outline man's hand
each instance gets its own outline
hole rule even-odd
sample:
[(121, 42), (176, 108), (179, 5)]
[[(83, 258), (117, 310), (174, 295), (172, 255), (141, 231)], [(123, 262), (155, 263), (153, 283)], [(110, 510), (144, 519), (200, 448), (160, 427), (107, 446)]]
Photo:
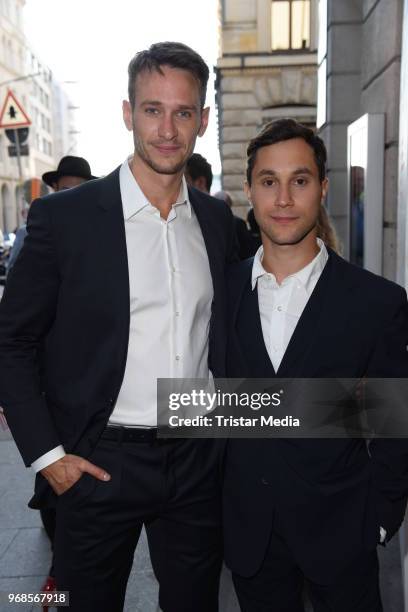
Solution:
[(85, 471), (98, 479), (104, 481), (108, 481), (111, 477), (106, 471), (83, 458), (72, 454), (68, 454), (41, 470), (41, 474), (45, 477), (57, 495), (61, 495), (75, 484), (80, 478)]

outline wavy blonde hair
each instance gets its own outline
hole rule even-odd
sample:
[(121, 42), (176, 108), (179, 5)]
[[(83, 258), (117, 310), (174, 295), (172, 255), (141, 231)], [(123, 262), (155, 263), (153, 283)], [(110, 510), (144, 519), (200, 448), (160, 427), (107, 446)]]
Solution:
[(331, 221), (327, 211), (324, 205), (321, 205), (317, 222), (317, 235), (325, 244), (327, 246), (340, 255), (341, 251), (341, 246), (335, 229)]

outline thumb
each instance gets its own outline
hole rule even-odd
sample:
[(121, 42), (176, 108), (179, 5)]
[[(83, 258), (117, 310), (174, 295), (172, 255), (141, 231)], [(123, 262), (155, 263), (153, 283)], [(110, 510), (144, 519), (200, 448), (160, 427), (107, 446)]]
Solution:
[(83, 472), (87, 472), (96, 478), (103, 481), (110, 481), (111, 477), (104, 469), (86, 460), (81, 467)]

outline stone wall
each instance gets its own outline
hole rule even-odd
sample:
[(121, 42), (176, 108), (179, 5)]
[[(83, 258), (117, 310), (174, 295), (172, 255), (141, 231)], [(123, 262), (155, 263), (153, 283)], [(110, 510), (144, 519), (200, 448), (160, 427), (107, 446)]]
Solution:
[(250, 139), (269, 121), (277, 117), (290, 116), (314, 125), (316, 120), (317, 59), (315, 50), (317, 45), (317, 0), (311, 0), (311, 50), (271, 53), (271, 0), (220, 0), (220, 56), (216, 66), (217, 78), (216, 85), (219, 128), (219, 140), (222, 168), (222, 188), (231, 192), (235, 204), (234, 213), (246, 218), (248, 206), (243, 190), (246, 160), (246, 148)]
[(246, 158), (246, 149), (248, 142), (268, 121), (281, 116), (293, 116), (308, 123), (315, 124), (316, 86), (316, 69), (312, 64), (303, 66), (288, 66), (284, 67), (274, 66), (267, 68), (223, 69), (219, 84), (218, 98), (221, 109), (219, 113), (223, 188), (231, 192), (236, 208), (235, 213), (245, 217), (247, 212), (247, 202), (243, 192)]
[(327, 62), (327, 121), (320, 131), (328, 149), (328, 170), (330, 182), (328, 206), (347, 256), (348, 250), (347, 150), (347, 126), (366, 113), (385, 113), (386, 130), (385, 137), (383, 247), (383, 275), (391, 279), (396, 279), (396, 227), (398, 180), (399, 87), (401, 46), (402, 0), (328, 0), (328, 16), (327, 33), (328, 39)]

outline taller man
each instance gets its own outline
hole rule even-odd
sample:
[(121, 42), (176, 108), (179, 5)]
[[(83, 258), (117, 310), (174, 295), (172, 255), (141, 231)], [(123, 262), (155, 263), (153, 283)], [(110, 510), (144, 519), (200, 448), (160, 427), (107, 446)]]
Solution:
[[(209, 70), (199, 55), (182, 43), (158, 43), (134, 56), (129, 66), (129, 100), (123, 103), (124, 122), (134, 137), (134, 154), (109, 176), (34, 202), (29, 213), (27, 241), (9, 279), (0, 310), (0, 395), (11, 430), (26, 464), (38, 472), (32, 508), (57, 503), (56, 554), (57, 589), (70, 591), (71, 611), (116, 612), (122, 610), (128, 576), (142, 525), (146, 526), (154, 569), (160, 583), (160, 607), (166, 612), (216, 612), (220, 565), (219, 448), (212, 440), (159, 441), (156, 436), (156, 378), (161, 377), (205, 378), (224, 374), (224, 268), (233, 251), (232, 214), (223, 203), (186, 186), (183, 173), (197, 136), (202, 136), (207, 128), (209, 109), (204, 107)], [(38, 347), (45, 341), (45, 349), (39, 369)]]

